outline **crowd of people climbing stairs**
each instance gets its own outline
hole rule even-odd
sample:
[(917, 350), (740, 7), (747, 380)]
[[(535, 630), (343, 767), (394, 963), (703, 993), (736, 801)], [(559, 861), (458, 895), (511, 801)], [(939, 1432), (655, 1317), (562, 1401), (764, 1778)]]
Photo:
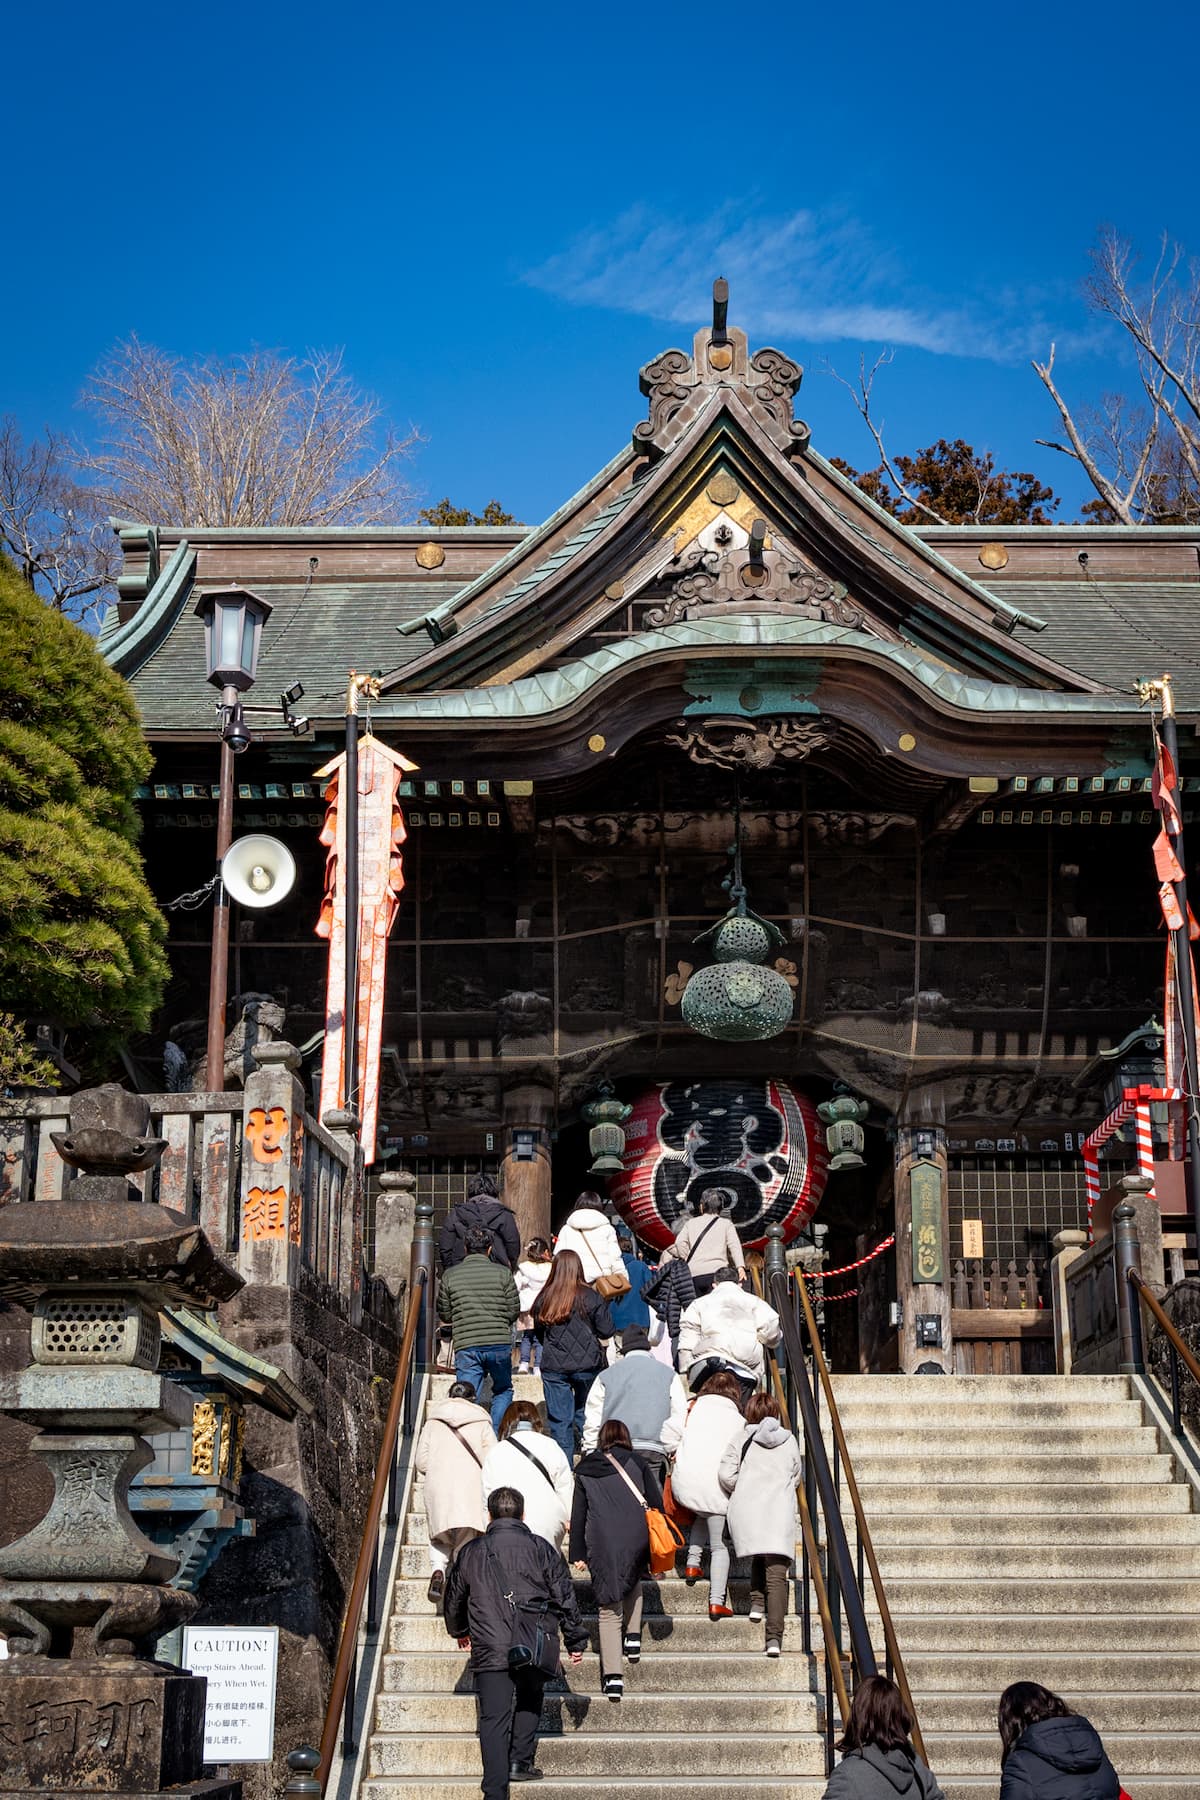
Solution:
[[(470, 1661), (477, 1698), (483, 1800), (505, 1800), (511, 1784), (541, 1779), (535, 1757), (544, 1688), (567, 1661), (578, 1666), (589, 1643), (572, 1574), (589, 1578), (598, 1619), (601, 1693), (617, 1703), (624, 1697), (626, 1668), (641, 1660), (643, 1583), (678, 1573), (689, 1586), (703, 1580), (707, 1552), (708, 1618), (716, 1625), (733, 1616), (729, 1585), (731, 1554), (749, 1563), (749, 1620), (763, 1624), (766, 1657), (781, 1656), (798, 1526), (796, 1493), (804, 1474), (801, 1450), (766, 1382), (764, 1355), (783, 1335), (778, 1314), (748, 1286), (744, 1253), (720, 1189), (708, 1190), (653, 1269), (593, 1193), (583, 1193), (553, 1243), (536, 1236), (521, 1250), (515, 1216), (481, 1175), (441, 1228), (437, 1306), (455, 1376), (446, 1398), (430, 1405), (415, 1453), (423, 1477), (431, 1569), (428, 1595)], [(1006, 1689), (997, 1711), (1002, 1763), (1000, 1800), (1127, 1800), (1095, 1729), (1048, 1689), (1024, 1680)], [(894, 1683), (874, 1675), (858, 1683), (824, 1800), (944, 1800), (938, 1782), (911, 1747), (912, 1720)], [(519, 1374), (540, 1374), (544, 1407), (514, 1396), (514, 1354)]]

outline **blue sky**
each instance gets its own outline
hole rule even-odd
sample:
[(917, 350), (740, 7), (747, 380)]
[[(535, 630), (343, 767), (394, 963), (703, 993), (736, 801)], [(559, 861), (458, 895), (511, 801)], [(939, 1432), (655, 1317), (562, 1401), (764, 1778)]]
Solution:
[(20, 198), (10, 196), (8, 273), (0, 306), (0, 405), (32, 428), (86, 429), (74, 402), (85, 373), (114, 341), (131, 332), (176, 353), (344, 345), (349, 369), (425, 439), (410, 472), (425, 496), (479, 506), (493, 496), (531, 523), (548, 513), (616, 451), (643, 410), (637, 368), (703, 319), (714, 274), (731, 280), (731, 321), (796, 356), (807, 368), (799, 407), (820, 450), (868, 466), (872, 446), (825, 363), (852, 374), (861, 351), (897, 346), (878, 398), (895, 451), (958, 434), (1057, 483), (1070, 518), (1088, 493), (1065, 460), (1033, 445), (1057, 420), (1028, 364), (1057, 338), (1062, 385), (1080, 400), (1120, 381), (1119, 346), (1089, 321), (1078, 291), (1098, 226), (1110, 220), (1151, 250), (1164, 229), (1199, 251), (1194, 145), (1185, 107), (1169, 102), (1159, 68), (1162, 44), (1196, 48), (1182, 7), (1144, 16), (1147, 44), (1113, 3), (973, 9), (715, 4), (451, 6), (214, 5), (20, 8), (7, 29), (6, 139), (24, 149)]

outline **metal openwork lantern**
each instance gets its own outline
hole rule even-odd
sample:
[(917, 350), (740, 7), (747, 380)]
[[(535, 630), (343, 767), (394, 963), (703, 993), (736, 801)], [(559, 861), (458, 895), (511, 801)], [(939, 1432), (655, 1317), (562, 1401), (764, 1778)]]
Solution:
[(731, 910), (706, 937), (711, 937), (715, 963), (693, 973), (683, 992), (681, 1006), (684, 1023), (704, 1037), (733, 1042), (769, 1039), (785, 1029), (793, 1018), (794, 992), (785, 975), (765, 964), (766, 957), (786, 942), (778, 928), (749, 911), (742, 893)]
[(733, 867), (723, 883), (733, 903), (728, 913), (716, 925), (694, 939), (699, 944), (711, 939), (714, 963), (691, 974), (680, 999), (684, 1024), (701, 1035), (725, 1042), (759, 1041), (776, 1036), (792, 1021), (794, 1000), (792, 984), (778, 969), (766, 966), (767, 958), (786, 944), (784, 934), (774, 925), (749, 910), (742, 875), (739, 822), (730, 851)]
[(830, 1172), (866, 1166), (862, 1153), (865, 1147), (865, 1136), (863, 1125), (869, 1113), (869, 1104), (848, 1093), (843, 1093), (817, 1106), (817, 1114), (826, 1128), (825, 1137), (831, 1160), (829, 1166)]
[(593, 1158), (589, 1172), (594, 1174), (621, 1173), (623, 1169), (622, 1157), (626, 1141), (623, 1125), (632, 1112), (632, 1107), (616, 1098), (610, 1083), (605, 1082), (600, 1089), (600, 1097), (585, 1104), (581, 1110), (584, 1118), (589, 1123), (588, 1148)]

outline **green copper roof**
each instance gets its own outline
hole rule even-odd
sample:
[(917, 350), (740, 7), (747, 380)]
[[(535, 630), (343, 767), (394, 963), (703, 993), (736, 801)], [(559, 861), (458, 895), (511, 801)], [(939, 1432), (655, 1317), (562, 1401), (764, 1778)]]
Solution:
[(203, 1373), (223, 1379), (278, 1416), (291, 1420), (300, 1411), (312, 1413), (312, 1405), (286, 1373), (228, 1340), (209, 1318), (187, 1306), (172, 1306), (163, 1310), (160, 1316), (163, 1333), (169, 1342), (198, 1360)]
[(806, 619), (749, 616), (698, 619), (620, 639), (551, 671), (540, 672), (507, 684), (427, 694), (390, 693), (376, 709), (377, 716), (392, 720), (489, 721), (550, 715), (570, 706), (592, 687), (623, 670), (663, 654), (691, 651), (701, 654), (753, 648), (794, 649), (799, 653), (839, 646), (875, 660), (888, 662), (953, 707), (980, 714), (1013, 712), (1083, 715), (1137, 713), (1133, 697), (1056, 692), (987, 681), (932, 663), (907, 646), (896, 645), (855, 630)]

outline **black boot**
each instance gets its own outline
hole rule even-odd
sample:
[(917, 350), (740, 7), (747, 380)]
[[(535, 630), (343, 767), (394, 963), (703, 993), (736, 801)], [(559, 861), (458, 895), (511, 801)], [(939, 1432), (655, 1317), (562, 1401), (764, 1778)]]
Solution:
[(535, 1767), (532, 1762), (527, 1764), (514, 1763), (510, 1766), (509, 1775), (509, 1783), (518, 1782), (535, 1781), (543, 1779), (543, 1771)]

